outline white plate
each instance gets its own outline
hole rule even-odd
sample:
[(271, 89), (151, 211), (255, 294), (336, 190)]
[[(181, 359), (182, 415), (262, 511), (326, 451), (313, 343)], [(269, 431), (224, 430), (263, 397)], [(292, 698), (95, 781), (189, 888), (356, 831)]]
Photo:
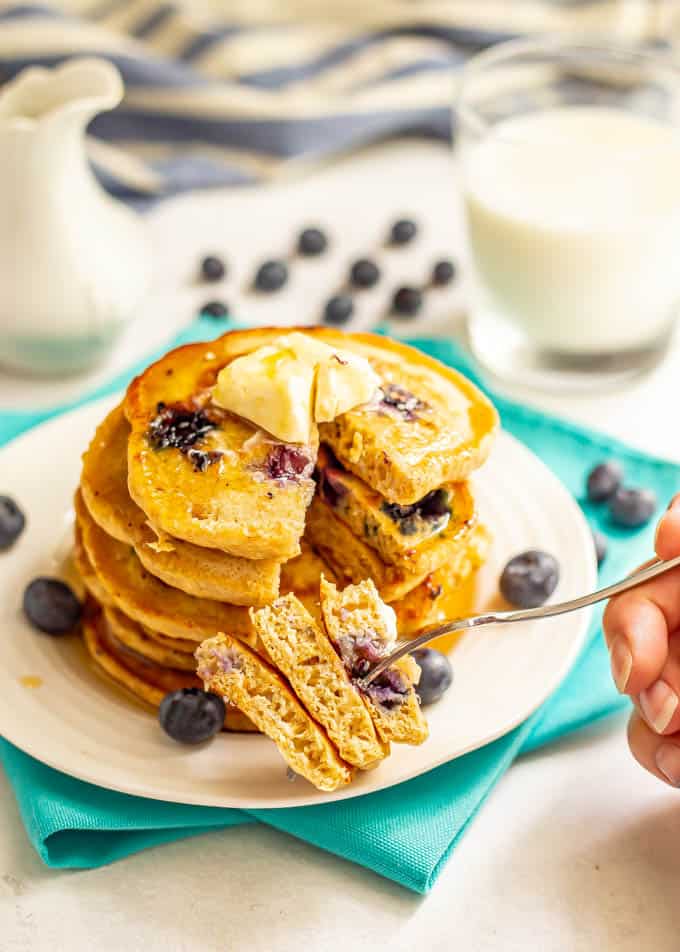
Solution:
[[(376, 770), (363, 774), (353, 785), (331, 795), (319, 793), (301, 778), (292, 783), (272, 742), (261, 736), (223, 734), (197, 749), (169, 741), (152, 716), (96, 674), (88, 663), (78, 638), (52, 638), (34, 631), (20, 613), (24, 585), (36, 575), (56, 572), (71, 536), (71, 498), (79, 476), (81, 454), (111, 400), (80, 409), (28, 432), (0, 453), (0, 492), (12, 494), (28, 514), (28, 527), (16, 547), (0, 556), (0, 666), (4, 687), (0, 695), (0, 733), (18, 747), (52, 767), (101, 786), (146, 797), (193, 804), (247, 808), (300, 806), (362, 795), (405, 781), (488, 743), (514, 728), (536, 710), (566, 675), (582, 645), (589, 621), (588, 612), (523, 625), (491, 628), (466, 635), (452, 654), (456, 680), (451, 691), (427, 712), (432, 736), (421, 748), (394, 747), (392, 756)], [(498, 574), (509, 557), (528, 548), (541, 548), (558, 556), (562, 575), (554, 598), (560, 600), (592, 590), (597, 579), (591, 535), (581, 512), (566, 490), (533, 454), (504, 432), (500, 434), (490, 460), (474, 478), (482, 517), (491, 528), (495, 539), (490, 562), (482, 573), (479, 608), (495, 599)]]

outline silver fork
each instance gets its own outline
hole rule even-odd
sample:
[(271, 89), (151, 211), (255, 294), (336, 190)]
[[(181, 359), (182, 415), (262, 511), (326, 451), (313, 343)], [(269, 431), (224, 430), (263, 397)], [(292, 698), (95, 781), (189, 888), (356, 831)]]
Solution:
[(657, 560), (622, 580), (589, 594), (565, 602), (545, 605), (534, 608), (493, 612), (450, 621), (440, 625), (426, 629), (412, 639), (397, 646), (392, 653), (380, 661), (358, 684), (362, 688), (367, 686), (386, 669), (399, 659), (440, 636), (485, 626), (529, 621), (551, 617), (575, 611), (612, 597), (650, 580), (670, 570), (680, 566), (680, 556), (670, 560)]

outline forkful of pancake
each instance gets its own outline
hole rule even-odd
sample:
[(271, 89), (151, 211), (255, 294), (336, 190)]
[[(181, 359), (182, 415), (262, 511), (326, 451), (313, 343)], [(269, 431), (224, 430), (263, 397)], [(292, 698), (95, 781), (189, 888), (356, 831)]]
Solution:
[[(349, 783), (358, 771), (373, 768), (390, 753), (391, 743), (422, 744), (429, 731), (416, 694), (420, 670), (412, 657), (404, 657), (365, 687), (363, 679), (403, 636), (448, 617), (456, 595), (486, 558), (490, 535), (478, 520), (468, 477), (487, 457), (498, 422), (493, 406), (466, 378), (414, 349), (378, 336), (314, 328), (295, 330), (265, 329), (231, 332), (213, 342), (180, 347), (152, 365), (131, 383), (123, 403), (102, 422), (86, 454), (76, 503), (78, 564), (91, 602), (86, 618), (86, 644), (94, 661), (122, 684), (199, 682), (228, 703), (225, 729), (257, 729), (273, 739), (290, 768), (327, 792)], [(186, 645), (197, 646), (195, 672), (182, 665), (168, 682), (167, 670), (187, 657)]]

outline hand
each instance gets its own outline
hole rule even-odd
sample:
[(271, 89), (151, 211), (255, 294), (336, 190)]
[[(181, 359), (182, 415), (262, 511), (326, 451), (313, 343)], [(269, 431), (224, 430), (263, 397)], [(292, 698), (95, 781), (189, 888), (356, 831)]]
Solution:
[[(645, 769), (672, 786), (680, 787), (680, 567), (611, 600), (605, 612), (604, 631), (609, 650), (613, 677), (619, 691), (630, 696), (636, 708), (629, 721), (628, 738), (633, 756)], [(666, 559), (680, 555), (680, 496), (676, 496), (658, 526), (655, 545), (657, 556)]]

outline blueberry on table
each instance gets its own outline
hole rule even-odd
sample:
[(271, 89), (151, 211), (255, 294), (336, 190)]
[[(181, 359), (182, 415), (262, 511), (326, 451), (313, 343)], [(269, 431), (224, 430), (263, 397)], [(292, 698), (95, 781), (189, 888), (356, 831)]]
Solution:
[(288, 266), (284, 261), (278, 260), (267, 260), (257, 270), (254, 283), (257, 290), (267, 292), (273, 292), (278, 290), (284, 286), (288, 279)]
[(507, 601), (520, 608), (532, 608), (542, 605), (554, 591), (559, 579), (559, 568), (557, 560), (551, 554), (538, 550), (529, 550), (512, 558), (505, 567), (501, 575), (500, 586), (502, 594)]
[(410, 219), (403, 218), (396, 221), (392, 226), (390, 232), (390, 240), (392, 244), (399, 245), (403, 245), (408, 243), (414, 239), (417, 233), (417, 226), (415, 222)]
[(166, 734), (176, 741), (187, 744), (198, 744), (214, 736), (223, 727), (226, 710), (224, 700), (214, 693), (195, 688), (183, 688), (167, 694), (161, 702), (159, 709), (159, 722)]
[(424, 648), (413, 651), (412, 656), (422, 671), (416, 689), (422, 706), (426, 706), (439, 700), (452, 684), (453, 678), (453, 670), (447, 657), (437, 650), (430, 648)]
[(354, 262), (350, 270), (350, 283), (354, 286), (360, 288), (369, 288), (375, 286), (379, 280), (381, 275), (379, 267), (371, 259), (363, 258)]
[(216, 282), (222, 280), (226, 272), (226, 268), (222, 259), (216, 255), (208, 255), (203, 258), (201, 264), (201, 274), (204, 280), (210, 282)]
[(608, 545), (606, 537), (600, 532), (593, 529), (592, 533), (595, 549), (598, 567), (602, 564), (607, 555)]
[(454, 262), (448, 259), (443, 259), (436, 262), (433, 268), (432, 275), (432, 284), (440, 286), (447, 285), (452, 282), (456, 274), (456, 268)]
[(304, 256), (317, 256), (323, 253), (326, 249), (328, 245), (328, 240), (326, 234), (318, 228), (311, 227), (303, 230), (300, 234), (298, 240), (298, 252)]
[(82, 611), (81, 605), (71, 588), (64, 582), (58, 579), (49, 577), (39, 577), (30, 582), (25, 590), (23, 598), (23, 609), (26, 616), (33, 626), (48, 634), (61, 635), (72, 631), (79, 622)]
[(408, 286), (402, 286), (395, 292), (392, 302), (392, 310), (394, 314), (405, 317), (411, 317), (416, 315), (422, 308), (423, 298), (422, 292), (416, 288)]
[(6, 550), (12, 546), (22, 533), (25, 527), (26, 520), (22, 511), (13, 499), (5, 495), (0, 495), (0, 551)]
[(658, 505), (656, 494), (651, 490), (642, 488), (631, 488), (621, 487), (612, 495), (609, 501), (609, 509), (612, 520), (618, 525), (630, 528), (637, 528), (647, 523), (653, 517)]
[(623, 478), (623, 467), (615, 460), (609, 460), (595, 466), (588, 475), (586, 485), (588, 499), (593, 502), (601, 502), (610, 498), (621, 485)]
[(229, 309), (226, 303), (223, 301), (215, 299), (207, 302), (200, 308), (200, 315), (215, 319), (221, 319), (227, 317), (229, 314)]
[(354, 310), (354, 305), (352, 299), (349, 295), (339, 294), (330, 298), (325, 305), (324, 314), (324, 322), (328, 324), (337, 325), (341, 325), (347, 323), (350, 319)]

